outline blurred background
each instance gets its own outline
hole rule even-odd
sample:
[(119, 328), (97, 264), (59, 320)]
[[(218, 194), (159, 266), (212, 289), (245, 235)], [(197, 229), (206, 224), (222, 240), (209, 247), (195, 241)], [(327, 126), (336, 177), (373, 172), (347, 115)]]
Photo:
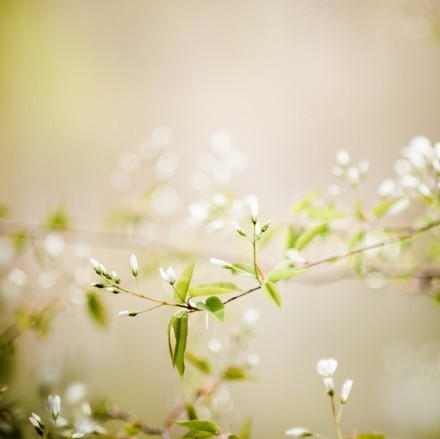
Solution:
[[(240, 194), (257, 194), (264, 216), (283, 219), (291, 202), (300, 194), (335, 182), (331, 173), (336, 149), (347, 149), (356, 162), (365, 157), (371, 161), (365, 197), (373, 197), (380, 182), (392, 174), (399, 150), (418, 134), (439, 142), (440, 86), (440, 8), (435, 1), (278, 0), (274, 1), (84, 1), (66, 2), (46, 1), (0, 2), (0, 197), (14, 221), (42, 221), (49, 210), (65, 204), (75, 228), (90, 231), (100, 230), (108, 213), (123, 198), (114, 186), (125, 186), (114, 172), (126, 152), (139, 149), (159, 125), (172, 130), (172, 150), (179, 160), (174, 182), (179, 188), (179, 206), (183, 213), (196, 195), (187, 178), (195, 168), (196, 158), (211, 148), (213, 133), (227, 131), (235, 148), (248, 157), (248, 167), (233, 182)], [(302, 426), (332, 436), (331, 416), (315, 366), (319, 358), (334, 357), (341, 363), (335, 379), (353, 378), (353, 392), (342, 421), (346, 432), (374, 430), (402, 439), (435, 437), (440, 407), (440, 312), (427, 297), (404, 294), (395, 287), (372, 291), (358, 281), (345, 280), (327, 285), (285, 285), (283, 308), (280, 312), (258, 297), (235, 308), (235, 318), (247, 305), (259, 308), (262, 314), (258, 335), (251, 347), (262, 359), (256, 370), (258, 383), (237, 383), (232, 387), (237, 421), (252, 418), (254, 438), (282, 438), (287, 428)], [(138, 319), (118, 320), (116, 311), (130, 307), (131, 301), (106, 299), (111, 316), (108, 330), (98, 329), (80, 315), (57, 320), (57, 330), (42, 340), (28, 333), (19, 338), (12, 388), (13, 396), (31, 410), (38, 403), (37, 390), (42, 380), (52, 383), (54, 391), (62, 392), (63, 380), (86, 383), (90, 395), (107, 395), (154, 425), (171, 409), (176, 379), (169, 364), (165, 333), (165, 312), (160, 311)], [(128, 256), (140, 248), (106, 246), (90, 240), (90, 255), (128, 272)], [(228, 252), (227, 237), (204, 251), (214, 257)], [(20, 300), (33, 301), (31, 287)]]

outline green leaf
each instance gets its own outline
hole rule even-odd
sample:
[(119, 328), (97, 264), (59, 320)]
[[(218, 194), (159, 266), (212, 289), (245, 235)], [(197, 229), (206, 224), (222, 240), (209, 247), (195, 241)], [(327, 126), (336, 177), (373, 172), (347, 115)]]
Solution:
[(311, 219), (321, 221), (326, 221), (326, 222), (338, 219), (346, 218), (348, 215), (342, 211), (330, 205), (331, 206), (313, 206), (309, 208), (307, 212), (307, 216)]
[(327, 223), (323, 223), (316, 226), (306, 230), (299, 236), (295, 244), (295, 248), (298, 250), (301, 250), (309, 244), (315, 237), (328, 231), (328, 225)]
[(211, 313), (217, 319), (221, 322), (223, 322), (224, 318), (224, 305), (222, 301), (216, 296), (212, 296), (207, 299), (205, 303), (201, 302), (197, 302), (197, 308)]
[(271, 300), (279, 307), (281, 307), (281, 295), (276, 286), (273, 282), (269, 281), (266, 281), (262, 286), (264, 291)]
[(176, 284), (176, 291), (174, 295), (177, 302), (183, 303), (186, 298), (193, 274), (195, 263), (194, 260), (181, 274), (178, 278)]
[(228, 367), (225, 371), (222, 377), (226, 380), (232, 381), (239, 380), (244, 380), (249, 379), (249, 377), (245, 369), (239, 366), (237, 366), (233, 365)]
[(0, 206), (0, 219), (3, 219), (7, 217), (8, 215), (8, 208), (5, 204), (1, 203)]
[(184, 314), (180, 311), (174, 315), (173, 316), (170, 320), (168, 324), (167, 331), (167, 335), (169, 352), (170, 356), (173, 366), (175, 365), (174, 358), (174, 351), (172, 343), (171, 336), (172, 328), (174, 331), (174, 321), (179, 318)]
[(189, 430), (183, 437), (183, 439), (199, 439), (212, 438), (218, 436), (212, 433), (194, 430)]
[(229, 434), (228, 439), (240, 439), (240, 437), (236, 435), (230, 435)]
[(302, 197), (292, 205), (292, 213), (298, 213), (303, 212), (303, 211), (308, 209), (316, 200), (319, 196), (320, 195), (319, 191), (314, 191)]
[(207, 375), (208, 375), (212, 372), (212, 368), (210, 363), (206, 360), (198, 356), (197, 356), (191, 352), (187, 351), (186, 354), (186, 360), (197, 369), (201, 372)]
[(380, 218), (384, 216), (394, 204), (401, 200), (401, 197), (397, 197), (393, 198), (381, 201), (374, 206), (372, 210), (373, 214), (376, 218)]
[(256, 277), (254, 265), (240, 263), (236, 263), (232, 265), (231, 271), (233, 275), (241, 274), (245, 275), (249, 275), (253, 277)]
[(362, 244), (365, 238), (366, 234), (366, 233), (364, 229), (361, 229), (357, 230), (351, 235), (349, 239), (348, 246), (350, 249), (358, 246)]
[(248, 419), (242, 426), (240, 430), (239, 435), (240, 439), (250, 439), (251, 435), (251, 431), (252, 421), (251, 419)]
[(386, 439), (384, 435), (379, 433), (363, 433), (356, 435), (356, 439)]
[(195, 408), (192, 404), (187, 401), (185, 403), (185, 409), (187, 416), (189, 419), (190, 420), (196, 420), (198, 417)]
[(46, 221), (46, 225), (48, 229), (55, 230), (66, 230), (69, 226), (69, 221), (67, 211), (64, 206), (59, 206), (48, 214)]
[(284, 280), (289, 279), (297, 275), (305, 272), (305, 270), (296, 268), (277, 268), (279, 269), (275, 269), (268, 274), (267, 279), (272, 282), (276, 282), (280, 280)]
[(236, 285), (232, 283), (228, 282), (218, 282), (214, 283), (206, 283), (198, 285), (199, 286), (189, 288), (188, 293), (190, 297), (205, 296), (209, 295), (210, 296), (214, 295), (225, 294), (233, 292), (241, 292), (242, 290)]
[(194, 431), (202, 433), (209, 433), (212, 435), (218, 435), (220, 432), (220, 428), (214, 423), (209, 421), (201, 420), (185, 420), (183, 421), (175, 421), (176, 424)]
[(93, 291), (89, 291), (86, 295), (87, 299), (87, 307), (88, 311), (94, 322), (100, 326), (107, 326), (107, 315), (106, 310), (102, 302), (100, 297)]
[(180, 376), (183, 376), (185, 369), (185, 355), (188, 333), (188, 314), (184, 313), (181, 317), (178, 317), (173, 320), (173, 329), (175, 334), (176, 342), (175, 346), (173, 359), (173, 363), (179, 372)]
[(13, 244), (17, 252), (24, 250), (25, 247), (29, 240), (29, 238), (28, 234), (26, 230), (20, 230), (18, 231), (12, 235)]

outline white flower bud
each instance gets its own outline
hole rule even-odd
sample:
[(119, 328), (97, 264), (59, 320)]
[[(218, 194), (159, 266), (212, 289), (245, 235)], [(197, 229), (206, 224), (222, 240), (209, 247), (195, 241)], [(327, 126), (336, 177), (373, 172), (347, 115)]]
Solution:
[(129, 310), (123, 310), (117, 313), (119, 314), (117, 315), (122, 316), (127, 316), (134, 317), (138, 315), (138, 313), (137, 311)]
[(317, 370), (320, 375), (325, 378), (326, 377), (330, 377), (333, 375), (337, 368), (338, 363), (337, 360), (333, 359), (323, 359), (318, 362), (317, 366)]
[(362, 177), (365, 177), (368, 172), (370, 163), (369, 162), (369, 161), (365, 159), (361, 159), (358, 165), (359, 172)]
[(262, 229), (259, 222), (257, 222), (259, 221), (255, 222), (255, 233), (257, 237), (257, 238), (261, 235), (262, 231)]
[(138, 274), (139, 270), (139, 268), (136, 256), (133, 253), (130, 258), (130, 264), (132, 269), (132, 273), (135, 278)]
[(334, 385), (333, 378), (331, 377), (323, 377), (325, 389), (327, 394), (331, 396), (334, 394)]
[(295, 437), (296, 438), (302, 438), (309, 437), (313, 436), (313, 433), (308, 430), (301, 428), (294, 428), (287, 431), (286, 430), (286, 435)]
[(233, 268), (232, 264), (229, 263), (223, 260), (215, 258), (210, 258), (210, 262), (214, 265), (224, 268), (229, 269)]
[(246, 237), (246, 233), (245, 232), (241, 227), (240, 225), (235, 222), (233, 222), (234, 226), (236, 230), (240, 236)]
[(258, 200), (256, 196), (250, 196), (248, 199), (249, 208), (251, 216), (252, 221), (254, 224), (256, 223), (259, 211), (259, 205)]
[(61, 407), (61, 399), (59, 395), (49, 395), (48, 398), (48, 405), (50, 413), (55, 422), (56, 421), (59, 415)]
[(351, 185), (356, 186), (359, 184), (360, 180), (360, 173), (358, 168), (356, 167), (350, 167), (347, 171), (347, 179), (348, 181)]
[(343, 385), (342, 391), (340, 397), (341, 404), (345, 404), (347, 401), (349, 397), (350, 392), (353, 384), (353, 382), (351, 379), (347, 379)]
[(168, 268), (166, 271), (161, 268), (159, 268), (160, 273), (163, 280), (171, 285), (173, 285), (176, 281), (176, 275), (172, 267), (168, 267)]
[(384, 198), (392, 195), (396, 189), (396, 184), (394, 180), (390, 179), (385, 179), (379, 186), (378, 190), (378, 194), (380, 197), (384, 197)]

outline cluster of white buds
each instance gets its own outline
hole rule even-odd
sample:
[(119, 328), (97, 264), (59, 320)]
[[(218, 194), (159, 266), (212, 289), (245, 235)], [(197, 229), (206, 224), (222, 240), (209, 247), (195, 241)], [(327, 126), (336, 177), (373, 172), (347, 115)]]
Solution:
[(438, 192), (440, 188), (440, 142), (434, 145), (432, 145), (429, 139), (423, 136), (418, 136), (411, 140), (410, 144), (402, 150), (402, 158), (397, 161), (395, 165), (395, 170), (399, 177), (399, 183), (403, 190), (417, 193), (423, 197), (428, 199), (432, 198), (434, 193)]
[[(337, 368), (338, 364), (337, 360), (333, 359), (321, 359), (317, 364), (317, 370), (319, 374), (323, 377), (326, 393), (330, 396), (334, 396), (334, 388), (333, 375)], [(345, 404), (348, 400), (349, 396), (353, 383), (352, 379), (349, 379), (344, 382), (340, 396), (340, 400), (341, 404)]]
[(98, 283), (91, 283), (92, 286), (100, 289), (104, 288), (115, 294), (121, 293), (117, 286), (120, 284), (121, 280), (117, 273), (114, 271), (111, 272), (111, 275), (107, 270), (104, 265), (100, 263), (94, 258), (90, 258), (90, 263), (95, 272), (102, 278), (104, 282)]
[(163, 280), (173, 286), (177, 279), (174, 269), (172, 267), (168, 267), (166, 270), (159, 268), (160, 273)]
[(32, 413), (31, 417), (29, 417), (30, 422), (31, 422), (34, 427), (36, 431), (39, 436), (44, 437), (45, 431), (45, 425), (41, 418), (36, 414), (34, 413)]
[(345, 150), (341, 149), (336, 151), (336, 160), (337, 164), (333, 169), (333, 174), (337, 177), (341, 179), (346, 180), (351, 186), (356, 187), (360, 184), (361, 181), (365, 179), (369, 169), (369, 161), (365, 159), (360, 160), (357, 166), (351, 164), (351, 159), (349, 153)]

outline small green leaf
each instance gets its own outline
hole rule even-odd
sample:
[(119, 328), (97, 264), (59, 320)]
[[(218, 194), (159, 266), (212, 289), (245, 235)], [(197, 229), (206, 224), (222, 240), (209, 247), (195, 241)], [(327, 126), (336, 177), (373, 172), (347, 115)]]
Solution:
[(273, 282), (269, 281), (267, 281), (262, 285), (263, 289), (270, 299), (279, 307), (281, 307), (281, 295), (276, 286)]
[(244, 275), (249, 275), (253, 277), (256, 277), (254, 265), (240, 263), (236, 263), (232, 265), (231, 271), (233, 275), (243, 274)]
[(189, 314), (185, 313), (180, 317), (175, 318), (173, 322), (173, 327), (176, 339), (176, 342), (174, 351), (173, 362), (178, 371), (181, 377), (183, 376), (185, 369), (185, 355), (188, 333), (188, 315)]
[(240, 430), (239, 435), (240, 439), (250, 439), (251, 435), (252, 420), (250, 419), (248, 419), (242, 426)]
[(195, 264), (194, 260), (181, 274), (178, 278), (176, 284), (175, 300), (180, 303), (184, 302), (186, 298), (193, 274)]
[(185, 420), (183, 421), (175, 421), (176, 424), (194, 431), (202, 433), (209, 433), (212, 435), (218, 435), (220, 432), (220, 428), (214, 423), (209, 421), (201, 420)]
[(311, 219), (319, 221), (326, 221), (326, 222), (338, 219), (346, 218), (348, 215), (333, 206), (314, 206), (310, 207), (307, 211), (307, 216)]
[(296, 201), (292, 207), (292, 212), (294, 213), (298, 213), (303, 212), (303, 211), (308, 209), (316, 200), (319, 196), (320, 195), (319, 191), (314, 191), (301, 197), (298, 201)]
[(212, 372), (212, 368), (210, 363), (206, 360), (198, 356), (197, 356), (191, 352), (187, 351), (186, 354), (186, 360), (197, 369), (201, 372), (207, 375), (208, 375)]
[(106, 326), (107, 322), (107, 317), (106, 310), (102, 302), (100, 297), (93, 291), (89, 291), (86, 295), (87, 299), (87, 307), (88, 311), (94, 322), (100, 326)]
[(189, 288), (188, 294), (190, 297), (219, 295), (220, 294), (225, 294), (235, 292), (241, 292), (242, 290), (236, 285), (232, 283), (228, 282), (218, 282), (214, 283), (206, 283), (198, 285), (199, 286)]
[(179, 318), (184, 314), (180, 311), (174, 315), (173, 316), (170, 320), (168, 324), (167, 331), (167, 335), (169, 352), (172, 362), (173, 366), (175, 365), (174, 358), (174, 351), (171, 336), (172, 328), (174, 332), (174, 321)]
[(323, 223), (316, 226), (306, 230), (299, 236), (295, 244), (295, 248), (298, 250), (301, 250), (309, 244), (315, 237), (324, 233), (328, 231), (328, 225), (327, 223)]
[(216, 296), (212, 296), (207, 299), (205, 303), (201, 302), (197, 302), (197, 308), (211, 313), (212, 314), (221, 322), (224, 320), (224, 305), (222, 301)]
[(27, 231), (25, 230), (20, 230), (18, 231), (12, 235), (13, 244), (17, 252), (24, 250), (24, 249), (29, 241), (29, 237)]
[(225, 371), (222, 377), (226, 380), (232, 381), (239, 380), (244, 380), (249, 379), (249, 377), (245, 369), (239, 366), (237, 366), (233, 365), (228, 367)]
[(214, 433), (200, 431), (196, 430), (190, 430), (184, 435), (182, 439), (204, 439), (216, 437), (218, 435), (212, 434)]
[(0, 219), (3, 219), (7, 217), (8, 215), (8, 208), (5, 204), (1, 203), (0, 206)]
[(59, 206), (48, 214), (46, 221), (46, 226), (51, 230), (66, 230), (69, 226), (69, 221), (67, 211), (64, 206)]
[(386, 439), (384, 435), (379, 433), (363, 433), (356, 435), (356, 439)]
[(284, 280), (289, 279), (297, 275), (305, 272), (305, 270), (296, 268), (281, 268), (277, 269), (274, 269), (273, 271), (268, 274), (267, 279), (272, 282), (276, 282), (280, 280)]
[(401, 197), (395, 197), (393, 198), (381, 201), (374, 206), (372, 210), (373, 214), (376, 218), (380, 218), (384, 216), (394, 204), (401, 200)]
[(365, 230), (363, 229), (359, 229), (354, 232), (350, 237), (348, 242), (348, 246), (350, 249), (361, 245), (364, 241), (366, 234)]
[(185, 409), (187, 416), (189, 419), (190, 420), (196, 420), (198, 417), (195, 408), (192, 404), (187, 401), (185, 403)]

